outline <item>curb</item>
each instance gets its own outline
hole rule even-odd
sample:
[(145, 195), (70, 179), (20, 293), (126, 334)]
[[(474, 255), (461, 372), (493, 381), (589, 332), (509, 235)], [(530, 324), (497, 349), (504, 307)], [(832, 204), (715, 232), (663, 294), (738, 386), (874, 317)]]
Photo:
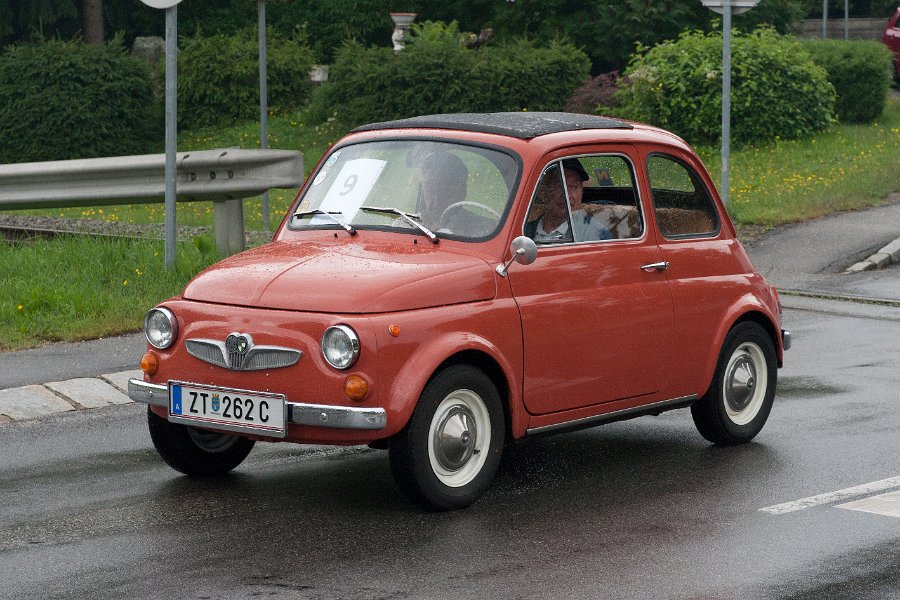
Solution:
[(141, 377), (141, 370), (131, 370), (122, 372), (107, 374), (92, 378), (78, 378), (67, 380), (0, 390), (0, 425), (39, 418), (65, 412), (85, 410), (115, 405), (128, 404), (134, 402), (127, 396), (127, 380), (132, 377)]
[(883, 268), (895, 264), (900, 264), (900, 238), (897, 238), (866, 259), (856, 263), (847, 268), (844, 273), (855, 273), (873, 270)]

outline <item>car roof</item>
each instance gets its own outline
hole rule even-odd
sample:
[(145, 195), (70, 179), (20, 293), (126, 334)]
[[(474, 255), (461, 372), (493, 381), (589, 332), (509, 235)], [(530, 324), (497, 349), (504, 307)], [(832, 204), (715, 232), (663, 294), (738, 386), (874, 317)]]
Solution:
[(591, 129), (634, 129), (630, 123), (606, 117), (574, 113), (556, 112), (499, 112), (497, 113), (464, 113), (428, 115), (364, 125), (356, 128), (352, 132), (378, 131), (392, 129), (441, 129), (484, 133), (502, 135), (527, 140), (548, 134)]

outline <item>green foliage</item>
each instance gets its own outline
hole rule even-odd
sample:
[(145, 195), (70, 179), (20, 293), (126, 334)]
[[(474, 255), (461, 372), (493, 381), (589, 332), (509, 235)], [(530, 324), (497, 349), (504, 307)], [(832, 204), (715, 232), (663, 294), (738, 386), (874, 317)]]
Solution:
[[(689, 29), (712, 30), (720, 17), (706, 8), (698, 1), (681, 1), (649, 2), (645, 0), (621, 0), (616, 2), (573, 0), (517, 0), (497, 4), (496, 12), (491, 22), (501, 39), (524, 32), (539, 39), (547, 39), (557, 35), (564, 35), (587, 53), (592, 62), (593, 74), (624, 68), (637, 43), (650, 46), (675, 38), (682, 32)], [(803, 15), (799, 0), (762, 0), (758, 6), (746, 14), (735, 16), (733, 26), (742, 31), (751, 31), (762, 23), (772, 24), (782, 33), (789, 32)]]
[(129, 54), (118, 37), (106, 45), (86, 45), (79, 41), (53, 41), (10, 47), (0, 57), (0, 163), (23, 162), (145, 153), (155, 149), (162, 137), (162, 109), (153, 97), (147, 64)]
[(412, 38), (402, 52), (396, 53), (388, 48), (363, 48), (359, 43), (348, 43), (339, 52), (329, 74), (329, 81), (317, 90), (313, 103), (313, 117), (322, 120), (336, 116), (340, 124), (346, 126), (431, 113), (532, 110), (559, 110), (571, 93), (588, 76), (589, 62), (585, 54), (570, 44), (553, 40), (546, 48), (524, 40), (473, 50), (459, 44), (461, 34), (455, 22), (448, 24), (427, 22), (414, 27)]
[(811, 55), (815, 63), (827, 71), (829, 80), (834, 87), (837, 95), (835, 114), (839, 121), (849, 123), (866, 123), (874, 121), (885, 109), (893, 71), (891, 52), (879, 42), (867, 41), (820, 40), (805, 40), (802, 45)]
[[(259, 76), (258, 33), (256, 29), (245, 29), (233, 35), (222, 34), (206, 37), (199, 35), (181, 39), (178, 66), (178, 117), (180, 126), (194, 128), (229, 123), (233, 121), (259, 119)], [(270, 28), (267, 34), (267, 63), (268, 103), (271, 111), (290, 111), (300, 106), (308, 100), (312, 87), (308, 74), (313, 63), (312, 52), (301, 37), (284, 38)]]
[[(747, 35), (735, 31), (732, 44), (732, 140), (738, 144), (776, 139), (795, 139), (826, 128), (832, 123), (835, 93), (825, 71), (814, 63), (801, 44), (770, 29), (764, 28)], [(675, 132), (693, 143), (713, 143), (721, 136), (721, 100), (722, 34), (683, 33), (677, 41), (664, 43), (651, 49), (641, 48), (633, 58), (626, 73), (633, 84), (617, 93), (622, 106), (614, 111), (618, 114), (657, 125)]]

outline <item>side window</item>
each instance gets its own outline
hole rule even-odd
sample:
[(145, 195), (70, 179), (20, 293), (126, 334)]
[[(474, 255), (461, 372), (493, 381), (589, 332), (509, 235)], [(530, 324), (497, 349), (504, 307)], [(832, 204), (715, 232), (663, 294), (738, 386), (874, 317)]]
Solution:
[(634, 175), (631, 163), (620, 155), (594, 155), (571, 159), (579, 162), (589, 177), (584, 183), (581, 209), (608, 231), (611, 239), (628, 239), (639, 238), (643, 234), (644, 224), (637, 195)]
[(718, 216), (712, 200), (697, 174), (685, 165), (668, 156), (652, 155), (648, 160), (648, 174), (657, 221), (661, 232), (665, 238), (674, 238), (717, 234), (719, 228)]
[(523, 231), (539, 244), (571, 242), (590, 242), (604, 240), (638, 238), (642, 235), (644, 221), (640, 212), (633, 171), (630, 164), (625, 158), (615, 155), (592, 155), (562, 159), (549, 164), (538, 183)]
[(570, 214), (566, 201), (563, 174), (557, 161), (546, 168), (535, 190), (532, 202), (524, 228), (525, 235), (532, 238), (537, 244), (546, 244), (573, 242)]

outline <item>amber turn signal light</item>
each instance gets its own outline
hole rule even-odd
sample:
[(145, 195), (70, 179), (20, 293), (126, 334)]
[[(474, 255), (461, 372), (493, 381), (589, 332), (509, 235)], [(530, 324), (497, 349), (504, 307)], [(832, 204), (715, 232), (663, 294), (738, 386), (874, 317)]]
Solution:
[(400, 333), (400, 326), (396, 324), (393, 324), (389, 326), (388, 330), (390, 334), (394, 337), (398, 337)]
[(154, 353), (147, 351), (141, 359), (140, 367), (143, 372), (149, 376), (154, 375), (157, 371), (159, 366), (157, 357)]
[(358, 375), (350, 375), (345, 382), (345, 395), (351, 400), (359, 402), (363, 400), (368, 395), (368, 382), (362, 377)]

